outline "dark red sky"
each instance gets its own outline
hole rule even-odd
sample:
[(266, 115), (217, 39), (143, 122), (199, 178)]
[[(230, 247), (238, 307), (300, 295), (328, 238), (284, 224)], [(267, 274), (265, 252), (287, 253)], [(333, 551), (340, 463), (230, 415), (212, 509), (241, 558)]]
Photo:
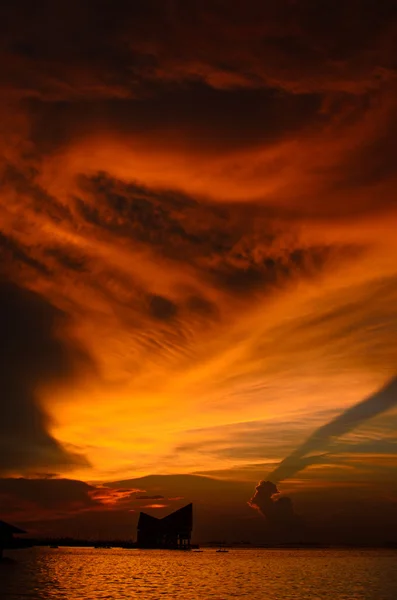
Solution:
[[(0, 423), (0, 516), (35, 531), (87, 535), (132, 533), (141, 507), (160, 515), (191, 500), (197, 505), (197, 536), (223, 535), (233, 521), (232, 536), (265, 539), (275, 513), (264, 518), (247, 505), (258, 480), (282, 473), (281, 491), (293, 498), (295, 511), (322, 536), (380, 539), (396, 536), (397, 420), (394, 383), (383, 395), (377, 391), (396, 374), (397, 292), (397, 111), (397, 4), (390, 0), (178, 1), (15, 2), (3, 1), (0, 10), (0, 113), (1, 118), (0, 289), (1, 376)], [(368, 397), (373, 398), (356, 412), (343, 412)]]

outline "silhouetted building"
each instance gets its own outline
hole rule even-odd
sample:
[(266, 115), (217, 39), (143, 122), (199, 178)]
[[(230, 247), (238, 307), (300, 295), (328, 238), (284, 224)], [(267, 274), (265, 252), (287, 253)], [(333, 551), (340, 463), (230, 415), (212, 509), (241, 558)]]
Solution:
[(161, 519), (149, 515), (143, 512), (140, 513), (138, 524), (137, 541), (138, 548), (156, 548), (179, 549), (185, 550), (190, 549), (190, 545), (193, 520), (192, 504), (189, 504), (182, 508)]
[(14, 535), (17, 534), (22, 534), (26, 532), (18, 528), (3, 521), (0, 521), (0, 560), (2, 557), (3, 549), (12, 548), (15, 546)]

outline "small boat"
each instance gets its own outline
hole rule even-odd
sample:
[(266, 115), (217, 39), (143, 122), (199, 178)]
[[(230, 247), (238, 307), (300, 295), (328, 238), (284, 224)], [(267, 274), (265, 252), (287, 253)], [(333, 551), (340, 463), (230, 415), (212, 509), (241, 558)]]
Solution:
[(54, 544), (50, 545), (50, 548), (53, 549), (58, 549), (59, 547), (58, 545)]
[(224, 548), (219, 548), (219, 549), (215, 551), (218, 553), (227, 553), (230, 551)]

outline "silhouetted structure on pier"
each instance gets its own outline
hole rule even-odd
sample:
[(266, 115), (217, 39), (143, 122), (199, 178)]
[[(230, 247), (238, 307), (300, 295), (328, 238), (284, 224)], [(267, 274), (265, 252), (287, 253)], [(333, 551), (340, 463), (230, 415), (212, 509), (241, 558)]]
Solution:
[(193, 518), (192, 503), (161, 519), (151, 516), (143, 512), (140, 513), (138, 524), (137, 541), (137, 546), (140, 548), (175, 549), (190, 550), (191, 535), (193, 523)]
[(14, 539), (14, 535), (18, 534), (22, 534), (26, 533), (26, 532), (18, 528), (3, 521), (0, 521), (0, 560), (2, 557), (4, 549), (16, 547), (17, 545)]

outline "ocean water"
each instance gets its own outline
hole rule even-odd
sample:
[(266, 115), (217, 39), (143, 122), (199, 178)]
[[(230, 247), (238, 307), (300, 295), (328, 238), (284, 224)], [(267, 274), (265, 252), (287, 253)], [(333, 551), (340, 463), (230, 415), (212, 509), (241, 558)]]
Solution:
[(205, 549), (202, 553), (192, 552), (124, 550), (120, 549), (33, 548), (7, 554), (18, 562), (0, 565), (0, 598), (10, 600), (107, 600), (142, 599), (226, 600), (236, 598), (250, 598), (254, 600), (397, 600), (397, 551), (319, 550), (232, 550), (228, 553), (217, 553), (211, 549)]

